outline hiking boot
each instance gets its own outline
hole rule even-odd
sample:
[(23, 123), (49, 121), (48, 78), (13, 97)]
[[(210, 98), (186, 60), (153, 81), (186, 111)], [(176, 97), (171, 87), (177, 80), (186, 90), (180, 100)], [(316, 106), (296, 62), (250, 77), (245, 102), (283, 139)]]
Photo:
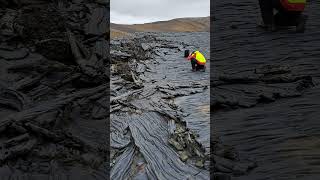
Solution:
[(265, 24), (262, 20), (258, 25), (258, 27), (262, 28), (269, 32), (273, 32), (277, 31), (277, 28), (275, 24), (274, 23), (270, 24)]
[(307, 16), (305, 15), (304, 15), (300, 16), (300, 17), (297, 24), (296, 28), (296, 32), (299, 33), (304, 33), (305, 31), (305, 27), (307, 19)]
[(273, 23), (274, 24), (267, 25), (266, 28), (268, 32), (274, 32), (278, 30), (277, 26)]
[(257, 23), (257, 27), (259, 27), (265, 29), (266, 29), (267, 25), (262, 21), (261, 21)]
[(277, 29), (276, 25), (273, 24), (269, 24), (265, 26), (266, 31), (270, 32), (274, 32), (278, 30)]

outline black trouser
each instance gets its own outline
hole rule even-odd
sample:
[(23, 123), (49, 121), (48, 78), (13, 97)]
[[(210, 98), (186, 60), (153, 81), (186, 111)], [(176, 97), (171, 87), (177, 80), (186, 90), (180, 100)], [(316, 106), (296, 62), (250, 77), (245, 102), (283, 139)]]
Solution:
[[(270, 25), (273, 23), (278, 26), (295, 26), (297, 25), (302, 12), (298, 11), (288, 11), (285, 9), (284, 8), (281, 3), (280, 0), (259, 0), (259, 2), (262, 18), (265, 25)], [(273, 15), (273, 9), (275, 9), (278, 11), (277, 14)]]
[(192, 69), (198, 70), (203, 69), (204, 69), (204, 65), (202, 65), (198, 64), (196, 59), (192, 58), (191, 61)]

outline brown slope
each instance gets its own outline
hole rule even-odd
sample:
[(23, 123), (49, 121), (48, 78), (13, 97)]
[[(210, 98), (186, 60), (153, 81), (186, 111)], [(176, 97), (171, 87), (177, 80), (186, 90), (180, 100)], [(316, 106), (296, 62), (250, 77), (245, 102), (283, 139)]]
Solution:
[(116, 33), (112, 31), (131, 33), (134, 32), (206, 32), (210, 31), (210, 18), (208, 17), (201, 17), (197, 18), (180, 18), (166, 21), (162, 21), (150, 23), (143, 24), (125, 25), (111, 23), (111, 33), (115, 34)]
[(130, 33), (128, 32), (122, 31), (115, 29), (111, 28), (110, 34), (111, 38), (118, 38), (126, 36), (130, 36)]

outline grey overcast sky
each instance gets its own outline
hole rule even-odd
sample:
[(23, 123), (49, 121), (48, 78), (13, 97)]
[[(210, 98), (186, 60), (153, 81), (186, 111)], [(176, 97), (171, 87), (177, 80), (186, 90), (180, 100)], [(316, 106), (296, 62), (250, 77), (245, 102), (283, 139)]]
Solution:
[(210, 15), (210, 0), (110, 0), (111, 5), (110, 8), (110, 17), (112, 23), (123, 24), (136, 24), (145, 23), (164, 20), (168, 20), (176, 18), (189, 17), (204, 17)]

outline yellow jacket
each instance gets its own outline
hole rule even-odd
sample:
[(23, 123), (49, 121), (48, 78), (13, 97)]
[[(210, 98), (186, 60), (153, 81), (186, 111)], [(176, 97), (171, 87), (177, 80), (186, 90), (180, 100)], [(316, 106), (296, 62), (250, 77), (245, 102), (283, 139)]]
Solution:
[(198, 64), (205, 65), (206, 64), (206, 60), (203, 54), (198, 51), (196, 51), (192, 53), (188, 58), (190, 60), (192, 59), (190, 58), (195, 58), (196, 59)]

